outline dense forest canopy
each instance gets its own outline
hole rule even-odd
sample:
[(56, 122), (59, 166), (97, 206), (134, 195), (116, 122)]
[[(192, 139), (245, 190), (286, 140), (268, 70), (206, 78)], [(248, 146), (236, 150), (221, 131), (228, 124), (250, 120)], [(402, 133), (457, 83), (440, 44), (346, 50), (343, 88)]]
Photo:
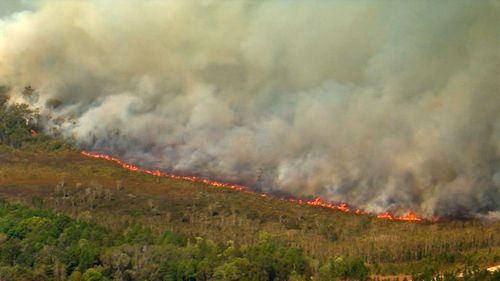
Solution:
[[(188, 237), (167, 231), (156, 235), (147, 227), (136, 224), (119, 226), (114, 229), (105, 228), (93, 222), (77, 220), (45, 210), (30, 208), (17, 204), (9, 204), (2, 200), (0, 206), (0, 277), (9, 280), (69, 280), (73, 281), (128, 280), (265, 280), (311, 280), (313, 273), (313, 260), (300, 249), (287, 244), (271, 234), (262, 231), (255, 246), (241, 245), (234, 241), (219, 243), (199, 237)], [(348, 258), (336, 257), (323, 264), (313, 280), (369, 280), (371, 271), (361, 261)], [(475, 268), (464, 272), (466, 280), (498, 280), (500, 273), (491, 274), (486, 271)], [(424, 273), (414, 275), (412, 280), (430, 280), (433, 275), (432, 270)], [(457, 272), (449, 272), (444, 275), (447, 280), (456, 280)]]

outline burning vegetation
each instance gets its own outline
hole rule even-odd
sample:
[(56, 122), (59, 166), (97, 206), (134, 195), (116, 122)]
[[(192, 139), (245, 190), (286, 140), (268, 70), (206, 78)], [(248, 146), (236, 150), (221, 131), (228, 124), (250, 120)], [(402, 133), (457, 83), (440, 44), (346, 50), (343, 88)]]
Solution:
[[(15, 259), (18, 267), (26, 268), (25, 275), (48, 261), (37, 258), (45, 256), (33, 249), (35, 256), (22, 252), (16, 256), (3, 255), (21, 242), (32, 245), (33, 238), (58, 252), (57, 258), (47, 264), (58, 270), (45, 273), (50, 281), (53, 274), (64, 276), (92, 273), (110, 278), (124, 273), (134, 279), (150, 280), (156, 274), (166, 274), (156, 270), (157, 260), (175, 260), (175, 258), (161, 259), (156, 253), (171, 253), (173, 247), (164, 245), (161, 238), (167, 229), (170, 236), (183, 235), (184, 243), (177, 252), (187, 253), (195, 247), (206, 250), (208, 245), (226, 245), (220, 250), (221, 258), (195, 255), (183, 261), (192, 264), (193, 272), (213, 277), (224, 273), (222, 264), (233, 262), (225, 259), (227, 252), (233, 250), (232, 245), (237, 245), (242, 249), (235, 252), (237, 260), (248, 259), (252, 263), (236, 264), (235, 270), (244, 273), (259, 269), (267, 273), (278, 272), (285, 279), (293, 277), (299, 280), (332, 280), (346, 278), (365, 280), (375, 278), (396, 272), (410, 276), (412, 272), (420, 272), (432, 265), (433, 270), (417, 276), (429, 276), (460, 263), (490, 265), (498, 261), (496, 257), (500, 243), (498, 224), (476, 221), (404, 224), (387, 222), (387, 220), (407, 220), (387, 212), (378, 216), (358, 215), (364, 213), (345, 204), (332, 204), (316, 199), (310, 201), (291, 198), (282, 200), (266, 199), (269, 195), (253, 193), (241, 186), (176, 175), (167, 176), (159, 171), (142, 169), (111, 156), (63, 149), (52, 151), (33, 151), (29, 145), (16, 150), (0, 146), (0, 168), (0, 195), (4, 198), (77, 217), (73, 222), (81, 226), (83, 221), (94, 220), (100, 223), (77, 233), (84, 233), (98, 227), (117, 244), (102, 244), (105, 237), (90, 238), (91, 244), (82, 243), (78, 238), (73, 241), (64, 240), (72, 229), (62, 229), (57, 239), (63, 239), (66, 244), (54, 243), (54, 238), (44, 239), (44, 231), (53, 229), (46, 219), (61, 218), (60, 214), (45, 216), (39, 211), (27, 211), (20, 206), (1, 205), (7, 208), (0, 212), (0, 238), (6, 240), (0, 246), (0, 264), (7, 266)], [(39, 216), (45, 218), (36, 235), (24, 233), (22, 237), (13, 236), (20, 225), (39, 220)], [(113, 254), (123, 258), (130, 257), (131, 263), (119, 268), (110, 263)], [(93, 255), (75, 256), (59, 246), (69, 244)], [(4, 272), (0, 268), (0, 276), (13, 280), (21, 273), (12, 271)], [(171, 268), (181, 276), (189, 276), (190, 272), (182, 271), (184, 267), (172, 263)], [(147, 257), (151, 259), (148, 267), (141, 267), (139, 257)], [(200, 260), (205, 258), (217, 267), (207, 269)], [(275, 249), (275, 251), (256, 254), (257, 249)], [(292, 256), (296, 263), (292, 268), (288, 267)], [(10, 215), (16, 213), (17, 207), (24, 216)], [(207, 184), (218, 188), (201, 188)], [(61, 175), (65, 175), (63, 180), (55, 182)], [(35, 138), (43, 137), (40, 132)], [(307, 208), (314, 205), (321, 208)]]
[[(255, 194), (265, 197), (269, 195), (265, 193), (258, 193), (250, 190), (248, 187), (240, 185), (210, 180), (193, 176), (184, 176), (167, 173), (162, 172), (158, 170), (150, 170), (141, 168), (127, 163), (115, 157), (104, 154), (93, 153), (86, 151), (81, 151), (80, 153), (85, 156), (114, 162), (123, 168), (130, 171), (144, 173), (159, 177), (165, 177), (173, 179), (182, 180), (206, 184), (207, 185), (218, 188), (224, 188)], [(336, 204), (324, 201), (319, 197), (312, 200), (308, 200), (293, 198), (278, 198), (282, 200), (304, 205), (315, 206), (336, 210), (347, 213), (363, 214), (367, 214), (364, 210), (349, 208), (346, 203), (342, 203)], [(410, 211), (405, 215), (399, 216), (395, 216), (389, 211), (384, 212), (386, 213), (375, 215), (377, 218), (382, 219), (400, 221), (419, 222), (427, 220)], [(433, 217), (430, 221), (436, 222), (439, 218)]]

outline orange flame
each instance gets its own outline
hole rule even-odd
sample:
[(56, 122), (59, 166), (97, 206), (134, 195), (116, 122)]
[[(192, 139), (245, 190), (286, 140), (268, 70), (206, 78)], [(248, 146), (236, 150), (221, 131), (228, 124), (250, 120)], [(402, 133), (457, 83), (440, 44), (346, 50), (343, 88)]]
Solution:
[(395, 218), (390, 211), (386, 211), (385, 213), (380, 214), (379, 213), (376, 217), (380, 219), (385, 219), (394, 220)]
[(158, 170), (152, 170), (142, 169), (136, 166), (128, 164), (124, 162), (117, 158), (108, 155), (91, 153), (86, 151), (81, 151), (80, 153), (85, 156), (93, 158), (102, 159), (110, 161), (117, 163), (121, 167), (131, 171), (149, 174), (158, 177), (164, 177), (173, 179), (182, 180), (201, 183), (215, 187), (222, 188), (227, 188), (240, 191), (247, 190), (247, 187), (239, 185), (227, 183), (224, 183), (207, 179), (195, 177), (196, 176), (185, 176), (177, 175), (173, 174), (163, 173)]
[[(117, 158), (103, 154), (98, 154), (85, 151), (81, 151), (80, 153), (85, 156), (93, 158), (102, 159), (114, 162), (123, 168), (135, 172), (149, 174), (158, 177), (162, 177), (199, 183), (201, 183), (218, 188), (225, 188), (259, 195), (262, 197), (268, 197), (269, 195), (265, 193), (258, 193), (250, 190), (248, 187), (235, 184), (221, 182), (193, 176), (185, 176), (168, 173), (164, 173), (158, 170), (151, 170), (143, 169), (133, 165), (128, 164)], [(317, 206), (325, 208), (332, 209), (347, 213), (351, 213), (359, 215), (367, 214), (363, 209), (352, 209), (348, 207), (346, 203), (342, 203), (336, 204), (323, 201), (318, 197), (313, 200), (306, 200), (295, 198), (276, 198), (286, 201), (302, 205)], [(425, 219), (417, 216), (416, 214), (410, 211), (405, 216), (395, 216), (389, 211), (376, 215), (377, 218), (382, 219), (400, 221), (417, 222), (424, 221)], [(434, 216), (431, 222), (437, 222), (438, 218)]]
[(418, 217), (417, 218), (416, 214), (410, 211), (411, 212), (408, 212), (405, 216), (399, 217), (398, 218), (399, 220), (408, 221), (420, 221), (423, 219)]
[(410, 211), (406, 215), (402, 216), (395, 216), (389, 211), (384, 212), (384, 213), (377, 215), (377, 218), (382, 219), (394, 220), (405, 221), (422, 221), (423, 219), (424, 218), (417, 217), (415, 213)]

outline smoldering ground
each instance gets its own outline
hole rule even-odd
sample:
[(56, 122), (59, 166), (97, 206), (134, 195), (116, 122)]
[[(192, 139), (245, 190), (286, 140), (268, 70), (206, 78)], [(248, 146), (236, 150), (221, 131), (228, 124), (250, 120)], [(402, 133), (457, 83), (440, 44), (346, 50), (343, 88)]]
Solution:
[[(425, 215), (495, 215), (500, 210), (500, 51), (499, 47), (500, 6), (498, 1), (420, 1), (416, 2), (372, 1), (119, 1), (30, 1), (30, 9), (4, 16), (0, 23), (0, 78), (20, 101), (22, 88), (28, 84), (37, 89), (38, 98), (29, 102), (65, 122), (47, 123), (47, 128), (56, 127), (65, 137), (74, 139), (83, 148), (110, 153), (143, 166), (243, 183), (267, 192), (282, 192), (300, 196), (321, 196), (326, 200), (343, 201), (376, 212), (392, 208), (413, 209)], [(63, 102), (55, 110), (46, 104), (52, 98)]]

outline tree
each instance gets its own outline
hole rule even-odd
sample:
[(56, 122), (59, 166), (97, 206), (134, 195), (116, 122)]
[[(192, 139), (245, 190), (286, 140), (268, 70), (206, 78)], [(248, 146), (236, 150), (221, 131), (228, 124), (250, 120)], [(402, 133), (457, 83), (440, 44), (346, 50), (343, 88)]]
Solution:
[(22, 92), (22, 96), (30, 103), (33, 103), (37, 101), (38, 99), (38, 94), (36, 91), (32, 86), (28, 85), (29, 86), (25, 86)]
[(235, 258), (230, 261), (216, 268), (213, 276), (214, 280), (221, 280), (225, 281), (236, 280), (242, 280), (246, 278), (248, 272), (251, 265), (249, 261), (245, 258)]
[(31, 138), (31, 134), (29, 130), (29, 123), (27, 120), (34, 118), (38, 115), (37, 112), (33, 111), (29, 109), (28, 105), (24, 104), (17, 104), (9, 105), (5, 103), (1, 104), (0, 102), (0, 143), (2, 143), (14, 147), (19, 147), (25, 142), (29, 141)]
[(368, 280), (370, 275), (370, 270), (364, 264), (361, 260), (351, 259), (345, 259), (340, 257), (330, 261), (329, 269), (329, 277), (334, 280), (340, 279), (355, 280)]
[(73, 271), (71, 275), (69, 276), (68, 281), (81, 281), (82, 279), (82, 274), (78, 271)]
[(98, 271), (92, 268), (86, 270), (82, 277), (82, 281), (106, 281), (107, 279)]

